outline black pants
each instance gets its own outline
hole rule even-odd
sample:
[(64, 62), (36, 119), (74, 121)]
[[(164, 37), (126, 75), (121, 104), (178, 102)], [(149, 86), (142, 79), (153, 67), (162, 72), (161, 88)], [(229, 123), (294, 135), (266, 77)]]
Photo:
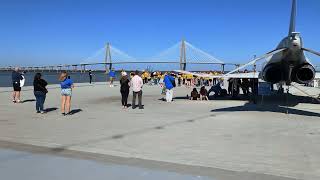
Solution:
[(136, 103), (136, 97), (138, 93), (138, 102), (139, 108), (142, 108), (142, 90), (138, 92), (133, 92), (132, 107), (132, 108), (136, 108), (135, 101)]
[(92, 76), (89, 76), (89, 81), (91, 85), (92, 82)]
[(143, 80), (143, 84), (147, 84), (148, 82), (148, 78), (144, 78)]
[(122, 93), (121, 91), (122, 101), (121, 99), (122, 103), (122, 106), (126, 106), (127, 108), (127, 102), (129, 94), (129, 91), (123, 91)]

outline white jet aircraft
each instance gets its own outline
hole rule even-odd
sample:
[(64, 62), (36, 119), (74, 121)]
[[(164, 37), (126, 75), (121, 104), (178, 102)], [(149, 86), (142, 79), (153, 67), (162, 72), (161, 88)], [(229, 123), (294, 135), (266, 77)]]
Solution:
[[(283, 39), (277, 47), (276, 49), (269, 52), (260, 57), (256, 58), (248, 63), (223, 75), (215, 76), (204, 74), (178, 70), (176, 72), (184, 73), (188, 74), (192, 74), (199, 77), (224, 78), (258, 78), (270, 83), (275, 84), (285, 84), (289, 85), (293, 82), (300, 84), (306, 84), (314, 80), (314, 78), (320, 74), (316, 74), (314, 66), (310, 62), (305, 55), (304, 52), (305, 51), (312, 53), (320, 57), (320, 53), (310, 49), (304, 48), (302, 38), (298, 32), (295, 32), (297, 4), (297, 0), (292, 0), (292, 7), (290, 24), (288, 36)], [(253, 65), (257, 62), (264, 59), (267, 59), (267, 61), (262, 68), (261, 73), (257, 72), (247, 73), (235, 73), (248, 66)]]

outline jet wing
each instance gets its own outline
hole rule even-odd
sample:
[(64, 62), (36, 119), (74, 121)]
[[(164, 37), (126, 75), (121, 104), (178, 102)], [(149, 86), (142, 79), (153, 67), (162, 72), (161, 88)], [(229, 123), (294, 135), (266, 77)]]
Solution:
[(240, 70), (246, 67), (254, 64), (258, 61), (268, 58), (273, 55), (284, 51), (288, 49), (286, 48), (282, 48), (280, 49), (276, 49), (269, 52), (257, 58), (256, 58), (248, 63), (237, 68), (231, 71), (226, 74), (220, 75), (212, 75), (199, 73), (195, 73), (186, 71), (179, 70), (175, 70), (175, 72), (177, 72), (185, 74), (191, 74), (199, 77), (214, 78), (259, 78), (259, 74), (258, 72), (248, 73), (236, 73)]
[(246, 67), (254, 64), (259, 61), (267, 58), (273, 55), (284, 51), (288, 49), (286, 48), (282, 48), (280, 49), (276, 49), (269, 52), (265, 54), (260, 57), (256, 58), (253, 60), (249, 62), (248, 63), (241, 66), (227, 73), (226, 75), (232, 74), (240, 70), (245, 68)]
[(224, 76), (222, 75), (213, 75), (202, 73), (197, 73), (188, 71), (178, 70), (174, 70), (174, 72), (176, 72), (184, 74), (190, 74), (194, 76), (206, 78), (221, 78)]
[(249, 73), (241, 73), (229, 74), (222, 77), (227, 78), (251, 78), (251, 79), (255, 78), (255, 79), (259, 78), (259, 74), (261, 73), (257, 72), (251, 72)]
[(259, 72), (243, 73), (225, 74), (227, 75), (221, 74), (223, 75), (213, 75), (201, 73), (197, 73), (186, 71), (179, 70), (175, 70), (175, 72), (186, 74), (190, 74), (198, 77), (209, 78), (227, 78), (225, 79), (234, 78), (259, 78)]
[(315, 51), (311, 49), (306, 48), (302, 48), (302, 50), (309, 52), (318, 56), (320, 56), (320, 52)]

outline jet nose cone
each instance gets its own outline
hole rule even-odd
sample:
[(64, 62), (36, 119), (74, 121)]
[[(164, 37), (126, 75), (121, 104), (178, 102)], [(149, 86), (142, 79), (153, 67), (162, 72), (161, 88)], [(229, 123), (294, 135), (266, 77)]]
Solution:
[(299, 47), (299, 43), (293, 43), (294, 48), (295, 47)]
[(291, 44), (291, 48), (296, 49), (296, 50), (301, 48), (301, 43), (298, 41), (293, 41)]

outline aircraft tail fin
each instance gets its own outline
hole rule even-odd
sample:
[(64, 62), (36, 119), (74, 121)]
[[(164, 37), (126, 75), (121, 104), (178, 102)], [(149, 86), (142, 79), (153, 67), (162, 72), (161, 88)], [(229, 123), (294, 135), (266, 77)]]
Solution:
[(292, 5), (291, 16), (290, 23), (289, 32), (289, 36), (292, 35), (293, 31), (294, 33), (296, 29), (295, 30), (296, 26), (296, 22), (297, 6), (297, 0), (292, 0)]

